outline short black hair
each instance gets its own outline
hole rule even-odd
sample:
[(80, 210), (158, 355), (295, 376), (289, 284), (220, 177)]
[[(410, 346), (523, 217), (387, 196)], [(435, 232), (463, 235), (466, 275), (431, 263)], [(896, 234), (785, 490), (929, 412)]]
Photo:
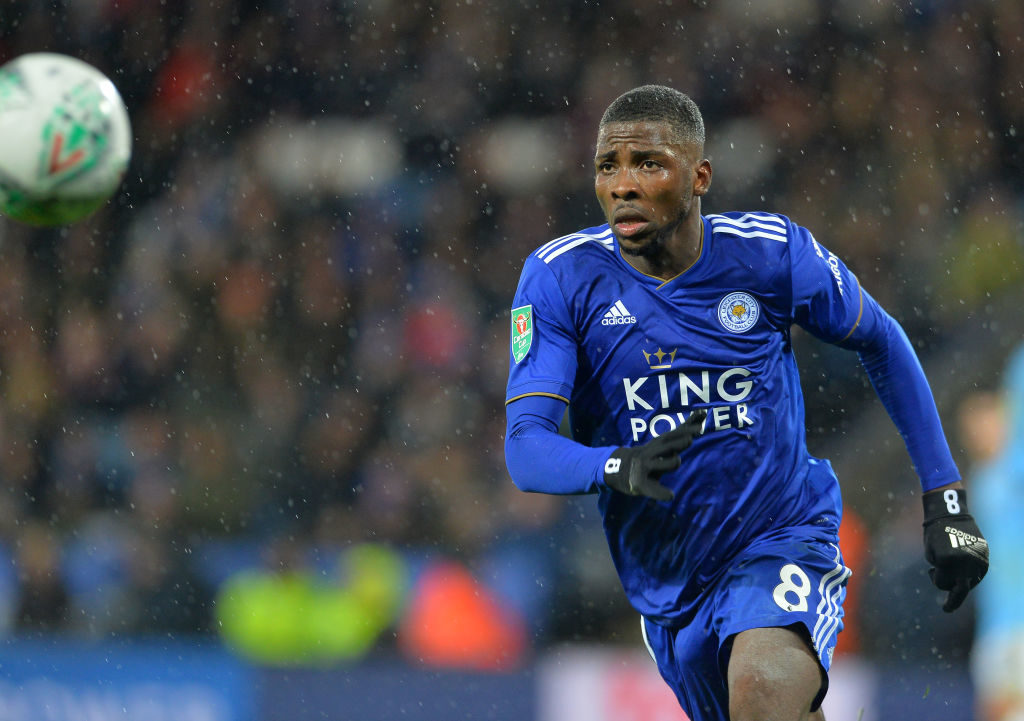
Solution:
[(610, 104), (602, 116), (599, 127), (615, 122), (667, 122), (682, 141), (696, 143), (702, 148), (705, 140), (705, 129), (701, 113), (697, 105), (688, 95), (669, 87), (658, 85), (645, 85), (633, 89), (621, 95)]

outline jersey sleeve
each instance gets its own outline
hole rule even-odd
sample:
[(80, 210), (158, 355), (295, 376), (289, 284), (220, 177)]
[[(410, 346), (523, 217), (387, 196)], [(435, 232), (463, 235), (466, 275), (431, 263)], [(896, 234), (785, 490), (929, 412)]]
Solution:
[(820, 339), (857, 352), (875, 391), (903, 439), (924, 491), (928, 491), (961, 479), (944, 434), (932, 392), (918, 358), (901, 326), (861, 287), (857, 278), (838, 257), (816, 241), (807, 229), (796, 226), (791, 238), (793, 321)]
[(557, 494), (595, 493), (601, 487), (603, 464), (615, 448), (591, 448), (558, 434), (559, 422), (571, 397), (577, 366), (577, 336), (567, 304), (552, 270), (542, 261), (532, 256), (526, 262), (514, 300), (511, 318), (510, 369), (506, 397), (507, 430), (505, 447), (506, 465), (513, 480), (521, 490)]
[(860, 321), (849, 337), (839, 343), (842, 347), (856, 351), (876, 392), (903, 439), (924, 491), (928, 491), (960, 480), (960, 475), (947, 442), (931, 389), (915, 351), (901, 326), (866, 291), (862, 291), (863, 307)]
[(792, 309), (794, 322), (822, 340), (831, 343), (838, 343), (850, 337), (861, 320), (863, 309), (863, 299), (858, 280), (838, 257), (815, 240), (807, 229), (794, 224), (791, 228), (789, 243), (790, 249), (792, 292)]
[(506, 406), (507, 424), (505, 447), (506, 466), (513, 481), (520, 490), (562, 495), (593, 493), (603, 488), (603, 467), (615, 447), (587, 447), (559, 434), (558, 427), (566, 406), (559, 400), (541, 395), (527, 395), (519, 397)]
[(530, 256), (526, 261), (514, 299), (511, 317), (510, 366), (506, 395), (506, 404), (525, 395), (545, 395), (561, 399), (568, 403), (571, 397), (577, 366), (576, 332), (564, 297), (556, 279), (548, 265), (534, 256)]

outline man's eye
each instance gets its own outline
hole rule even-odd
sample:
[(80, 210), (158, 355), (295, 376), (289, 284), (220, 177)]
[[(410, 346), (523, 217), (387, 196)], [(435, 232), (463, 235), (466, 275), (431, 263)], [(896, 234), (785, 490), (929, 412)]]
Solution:
[(642, 162), (641, 167), (648, 170), (655, 169), (661, 166), (655, 161), (651, 160), (646, 160)]
[(599, 164), (598, 169), (601, 172), (609, 172), (612, 168), (612, 164), (609, 162), (606, 162)]

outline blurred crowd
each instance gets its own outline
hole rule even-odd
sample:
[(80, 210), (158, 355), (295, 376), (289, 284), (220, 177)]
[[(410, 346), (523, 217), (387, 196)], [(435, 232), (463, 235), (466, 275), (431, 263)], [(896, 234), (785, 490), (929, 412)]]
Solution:
[[(461, 564), (535, 645), (582, 637), (616, 637), (622, 605), (590, 500), (518, 493), (506, 475), (502, 451), (510, 302), (524, 256), (547, 240), (602, 221), (592, 190), (592, 145), (600, 113), (617, 94), (647, 81), (669, 84), (691, 94), (704, 111), (715, 178), (703, 211), (771, 210), (810, 228), (905, 326), (925, 363), (969, 328), (993, 327), (981, 340), (998, 360), (1020, 336), (1024, 272), (1024, 8), (1018, 0), (757, 0), (545, 3), (523, 0), (166, 0), (7, 0), (0, 25), (0, 61), (41, 49), (76, 55), (105, 71), (119, 88), (134, 120), (135, 152), (123, 189), (100, 214), (64, 230), (36, 230), (0, 221), (0, 545), (10, 561), (0, 565), (0, 621), (10, 632), (63, 631), (82, 635), (216, 633), (216, 595), (243, 569), (304, 569), (327, 584), (347, 582), (334, 554), (363, 544), (385, 544), (405, 555), (410, 590), (435, 559)], [(814, 450), (828, 456), (831, 430), (875, 401), (846, 356), (797, 336), (811, 419), (824, 419)], [(867, 532), (889, 540), (920, 529), (893, 502), (889, 516), (861, 511)], [(910, 496), (913, 484), (856, 478), (855, 487)], [(964, 447), (952, 418), (946, 425), (959, 455)], [(924, 584), (923, 562), (905, 573)], [(867, 569), (850, 583), (878, 578)]]

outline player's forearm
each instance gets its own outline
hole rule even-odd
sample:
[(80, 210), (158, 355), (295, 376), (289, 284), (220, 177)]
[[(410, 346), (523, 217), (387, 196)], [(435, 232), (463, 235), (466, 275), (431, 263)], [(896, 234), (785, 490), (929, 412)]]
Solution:
[(516, 486), (524, 491), (566, 495), (597, 492), (603, 474), (603, 465), (615, 448), (590, 448), (558, 434), (558, 424), (565, 406), (528, 398), (513, 401), (507, 408), (508, 420), (505, 444), (506, 465)]
[(932, 392), (916, 354), (900, 325), (872, 302), (872, 323), (874, 330), (870, 338), (858, 348), (861, 360), (878, 395), (904, 440), (910, 456), (925, 492), (960, 481), (960, 477), (944, 434)]

